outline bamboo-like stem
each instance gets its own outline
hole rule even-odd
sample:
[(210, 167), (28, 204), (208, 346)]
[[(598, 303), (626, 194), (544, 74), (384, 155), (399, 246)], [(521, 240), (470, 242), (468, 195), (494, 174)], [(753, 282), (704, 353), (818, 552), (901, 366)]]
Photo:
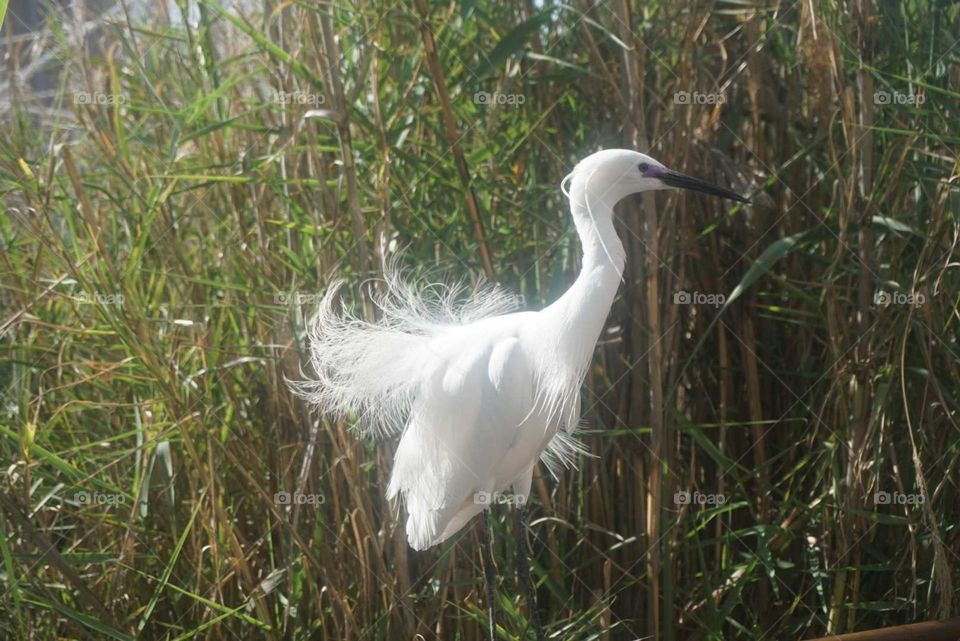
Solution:
[(467, 164), (460, 142), (462, 135), (458, 133), (445, 78), (436, 43), (429, 22), (429, 11), (425, 0), (414, 0), (421, 19), (420, 30), (424, 45), (424, 50), (439, 98), (446, 137), (457, 168), (459, 178), (464, 190), (467, 211), (473, 227), (475, 238), (479, 245), (481, 263), (487, 278), (493, 280), (495, 276), (491, 254)]
[[(665, 431), (664, 415), (663, 360), (661, 333), (658, 217), (654, 193), (646, 192), (642, 198), (645, 223), (642, 227), (641, 238), (644, 252), (647, 331), (650, 342), (646, 357), (650, 385), (651, 448), (654, 459), (648, 466), (650, 498), (647, 538), (650, 546), (648, 550), (648, 572), (650, 583), (648, 599), (648, 631), (652, 637), (669, 641), (673, 638), (673, 594), (669, 558), (669, 537), (662, 536), (669, 493), (670, 440)], [(642, 103), (641, 64), (638, 55), (638, 46), (631, 28), (632, 20), (629, 2), (622, 0), (615, 7), (620, 38), (633, 46), (623, 49), (626, 110), (625, 132), (632, 146), (642, 152), (650, 151)]]
[[(341, 56), (340, 46), (334, 35), (332, 24), (332, 15), (335, 10), (334, 3), (325, 3), (325, 11), (317, 13), (324, 55), (319, 57), (330, 92), (336, 116), (336, 125), (340, 147), (340, 159), (343, 164), (343, 174), (347, 188), (347, 205), (353, 232), (357, 258), (356, 269), (365, 276), (371, 272), (371, 260), (369, 250), (366, 242), (367, 230), (361, 208), (350, 124), (349, 104), (340, 78), (339, 63)], [(373, 310), (369, 300), (364, 300), (365, 312), (368, 318), (373, 319)]]
[(960, 618), (943, 621), (929, 621), (907, 625), (890, 627), (839, 635), (833, 635), (810, 640), (811, 641), (956, 641), (960, 636)]

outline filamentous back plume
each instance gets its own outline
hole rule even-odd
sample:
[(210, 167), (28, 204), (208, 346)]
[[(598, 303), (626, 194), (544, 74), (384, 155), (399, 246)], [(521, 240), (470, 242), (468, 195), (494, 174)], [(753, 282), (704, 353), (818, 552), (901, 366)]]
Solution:
[(391, 265), (385, 269), (383, 281), (372, 299), (379, 313), (379, 320), (371, 322), (352, 314), (338, 299), (344, 281), (333, 282), (322, 299), (316, 314), (308, 325), (310, 360), (315, 379), (294, 383), (295, 389), (323, 412), (343, 418), (355, 415), (355, 427), (365, 436), (380, 438), (395, 435), (406, 425), (411, 405), (429, 369), (436, 365), (437, 355), (431, 351), (431, 343), (453, 328), (519, 309), (519, 299), (500, 287), (482, 282), (466, 297), (469, 288), (462, 282), (451, 284), (437, 282), (417, 285), (405, 281), (400, 270)]

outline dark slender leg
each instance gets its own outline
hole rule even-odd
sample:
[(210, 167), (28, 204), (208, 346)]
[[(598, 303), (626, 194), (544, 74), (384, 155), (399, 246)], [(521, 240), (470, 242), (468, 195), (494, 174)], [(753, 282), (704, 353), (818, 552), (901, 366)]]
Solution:
[(534, 587), (530, 578), (526, 547), (526, 505), (517, 505), (517, 567), (520, 584), (526, 599), (530, 614), (530, 620), (534, 628), (537, 640), (544, 641), (544, 634), (540, 624)]
[(496, 641), (495, 630), (495, 607), (494, 603), (495, 593), (495, 570), (493, 561), (489, 517), (489, 509), (484, 509), (482, 523), (482, 550), (486, 580), (486, 596), (488, 611), (488, 628), (490, 641)]

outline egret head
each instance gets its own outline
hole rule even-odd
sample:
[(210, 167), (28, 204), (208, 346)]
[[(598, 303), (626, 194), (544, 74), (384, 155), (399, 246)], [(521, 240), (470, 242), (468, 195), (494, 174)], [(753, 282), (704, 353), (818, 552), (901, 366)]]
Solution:
[(591, 203), (601, 201), (611, 206), (628, 195), (650, 190), (681, 188), (693, 190), (741, 202), (748, 202), (745, 198), (732, 191), (669, 169), (652, 157), (630, 150), (610, 149), (597, 152), (580, 161), (563, 182), (570, 181), (569, 196), (573, 199), (589, 200)]

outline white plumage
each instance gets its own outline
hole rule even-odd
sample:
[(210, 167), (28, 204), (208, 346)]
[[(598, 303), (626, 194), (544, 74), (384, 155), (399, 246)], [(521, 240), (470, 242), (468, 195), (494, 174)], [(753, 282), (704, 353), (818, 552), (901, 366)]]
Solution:
[(464, 304), (456, 304), (462, 289), (431, 285), (419, 287), (403, 283), (394, 271), (387, 270), (385, 293), (376, 301), (382, 318), (374, 324), (335, 310), (336, 285), (327, 293), (310, 327), (311, 361), (317, 378), (296, 384), (299, 392), (326, 412), (341, 415), (355, 412), (361, 433), (381, 437), (401, 434), (387, 493), (388, 499), (401, 499), (407, 510), (406, 534), (411, 547), (419, 551), (447, 539), (487, 506), (482, 498), (511, 488), (518, 497), (528, 497), (535, 462), (542, 456), (548, 464), (574, 464), (581, 447), (575, 437), (580, 411), (580, 390), (596, 344), (620, 282), (626, 254), (613, 226), (613, 205), (628, 194), (678, 185), (741, 200), (738, 195), (673, 172), (648, 156), (627, 150), (605, 150), (583, 159), (563, 181), (583, 251), (582, 270), (573, 285), (558, 300), (539, 312), (516, 312), (516, 300), (497, 286), (480, 286)]

